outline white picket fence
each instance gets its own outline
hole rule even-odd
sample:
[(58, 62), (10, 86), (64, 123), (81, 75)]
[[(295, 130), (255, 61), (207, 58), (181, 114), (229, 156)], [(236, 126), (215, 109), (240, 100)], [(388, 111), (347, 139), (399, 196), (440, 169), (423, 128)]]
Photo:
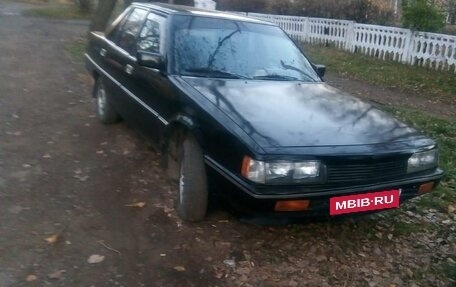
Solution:
[(280, 26), (294, 39), (311, 44), (332, 44), (338, 48), (353, 52), (365, 54), (374, 57), (396, 61), (406, 64), (428, 67), (438, 70), (448, 70), (456, 72), (456, 36), (423, 32), (413, 32), (408, 29), (384, 26), (361, 24), (352, 21), (318, 18), (266, 14), (250, 13), (238, 13), (254, 18), (272, 22)]

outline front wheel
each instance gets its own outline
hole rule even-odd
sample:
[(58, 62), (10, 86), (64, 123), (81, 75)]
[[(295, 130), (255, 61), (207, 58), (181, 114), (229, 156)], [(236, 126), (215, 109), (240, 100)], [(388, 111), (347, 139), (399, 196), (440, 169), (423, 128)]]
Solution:
[(206, 172), (202, 150), (195, 138), (191, 134), (186, 134), (178, 150), (177, 163), (175, 166), (178, 170), (177, 174), (178, 188), (176, 207), (177, 212), (181, 219), (185, 221), (194, 222), (200, 221), (204, 219), (206, 214), (208, 203), (208, 189)]
[(119, 114), (114, 110), (111, 97), (107, 92), (104, 85), (103, 80), (100, 76), (95, 83), (95, 93), (94, 93), (96, 100), (96, 107), (97, 115), (100, 121), (104, 124), (111, 124), (117, 122), (120, 118)]

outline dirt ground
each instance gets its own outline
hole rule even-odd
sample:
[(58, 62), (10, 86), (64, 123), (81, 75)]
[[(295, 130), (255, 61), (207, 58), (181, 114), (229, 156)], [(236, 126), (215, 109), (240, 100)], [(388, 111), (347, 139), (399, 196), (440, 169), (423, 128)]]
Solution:
[[(173, 188), (168, 185), (159, 164), (159, 157), (136, 132), (123, 123), (104, 127), (95, 117), (93, 103), (90, 97), (91, 85), (82, 62), (74, 62), (65, 47), (86, 34), (87, 23), (75, 21), (60, 21), (22, 17), (19, 12), (25, 6), (0, 0), (0, 286), (317, 286), (455, 286), (455, 279), (440, 271), (443, 265), (454, 263), (456, 219), (454, 215), (428, 210), (422, 215), (411, 212), (388, 212), (351, 221), (324, 222), (282, 226), (260, 226), (244, 223), (219, 207), (210, 213), (207, 220), (198, 224), (182, 224), (173, 210)], [(140, 202), (147, 203), (143, 208), (128, 206)], [(430, 228), (414, 229), (422, 225)]]

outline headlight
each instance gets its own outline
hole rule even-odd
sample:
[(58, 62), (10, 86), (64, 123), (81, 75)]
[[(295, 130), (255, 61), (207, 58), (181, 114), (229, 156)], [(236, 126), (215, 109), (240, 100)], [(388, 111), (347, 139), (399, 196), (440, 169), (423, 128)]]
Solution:
[(437, 149), (434, 149), (429, 151), (416, 153), (411, 156), (408, 160), (408, 165), (407, 172), (410, 173), (421, 171), (434, 168), (437, 167), (438, 163), (438, 153)]
[(246, 156), (243, 161), (242, 171), (242, 175), (253, 182), (260, 183), (282, 183), (286, 184), (288, 183), (311, 182), (319, 179), (321, 165), (319, 161), (302, 161), (298, 162), (284, 161), (275, 161), (267, 162), (255, 160)]

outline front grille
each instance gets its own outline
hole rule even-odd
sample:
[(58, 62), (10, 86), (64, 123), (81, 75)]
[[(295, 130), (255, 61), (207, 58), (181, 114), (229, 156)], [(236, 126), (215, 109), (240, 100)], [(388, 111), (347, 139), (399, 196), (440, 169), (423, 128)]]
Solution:
[(390, 160), (388, 161), (366, 163), (333, 163), (327, 165), (327, 182), (337, 184), (348, 183), (346, 184), (361, 183), (365, 182), (372, 183), (381, 182), (387, 180), (399, 179), (407, 174), (407, 160)]

